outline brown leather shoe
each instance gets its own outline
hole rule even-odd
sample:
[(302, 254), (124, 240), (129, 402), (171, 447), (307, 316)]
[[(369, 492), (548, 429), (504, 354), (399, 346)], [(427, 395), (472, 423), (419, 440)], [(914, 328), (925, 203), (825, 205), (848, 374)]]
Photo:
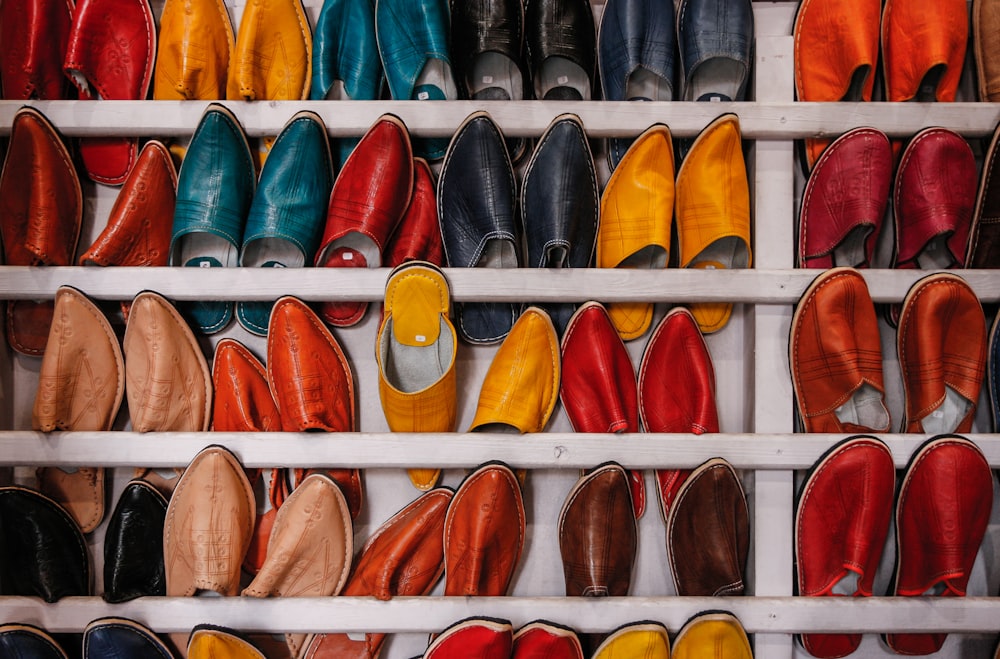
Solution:
[[(280, 414), (283, 430), (290, 432), (320, 431), (331, 432), (352, 432), (356, 430), (356, 415), (353, 374), (344, 352), (334, 336), (313, 311), (303, 301), (291, 296), (279, 298), (272, 308), (267, 335), (267, 372), (270, 389)], [(360, 473), (357, 469), (324, 469), (343, 489), (352, 517), (356, 517), (361, 508), (363, 496)]]
[[(425, 596), (433, 589), (444, 569), (443, 536), (445, 516), (454, 494), (449, 488), (435, 488), (421, 496), (398, 512), (375, 531), (362, 549), (349, 581), (342, 592), (342, 596), (372, 596), (385, 602), (394, 596)], [(300, 659), (372, 659), (379, 656), (386, 634), (369, 633), (361, 640), (354, 640), (346, 634), (318, 634), (308, 639)]]
[[(15, 113), (3, 169), (0, 173), (0, 236), (3, 246), (4, 264), (15, 266), (67, 266), (72, 263), (80, 232), (83, 204), (80, 183), (70, 155), (62, 139), (44, 115), (30, 107), (23, 107)], [(53, 301), (26, 301), (8, 302), (6, 323), (8, 344), (22, 354), (37, 356), (42, 354), (48, 337), (53, 311)]]
[[(117, 337), (103, 313), (81, 291), (63, 285), (56, 292), (54, 317), (39, 374), (39, 383), (32, 413), (32, 429), (48, 432), (57, 430), (74, 431), (106, 431), (111, 429), (123, 399), (125, 385), (123, 356)], [(44, 467), (37, 469), (40, 490), (66, 508), (85, 534), (93, 531), (103, 518), (105, 506), (105, 471), (99, 467), (81, 467), (71, 473), (58, 468)]]
[(598, 467), (580, 478), (569, 494), (559, 516), (559, 543), (563, 566), (567, 596), (628, 596), (637, 547), (637, 530), (626, 471), (618, 464), (610, 463)]
[(986, 366), (987, 344), (986, 322), (981, 304), (973, 291), (960, 276), (939, 271), (917, 281), (904, 298), (897, 335), (897, 349), (904, 387), (905, 407), (901, 432), (938, 434), (971, 432)]
[(234, 596), (239, 593), (240, 567), (251, 537), (254, 521), (254, 496), (242, 466), (234, 455), (221, 446), (209, 446), (197, 454), (179, 480), (168, 505), (164, 529), (164, 559), (167, 596), (193, 596), (199, 591), (213, 591), (225, 596)]
[(851, 268), (834, 268), (821, 273), (806, 290), (800, 299), (792, 320), (789, 345), (789, 360), (798, 411), (805, 432), (855, 433), (888, 432), (890, 423), (888, 410), (885, 406), (881, 346), (877, 320), (866, 282), (859, 272)]
[[(129, 173), (111, 209), (106, 227), (94, 242), (79, 259), (79, 265), (116, 266), (167, 266), (176, 197), (177, 174), (170, 152), (162, 142), (150, 139), (140, 152), (135, 165)], [(123, 313), (127, 319), (129, 304), (122, 302)]]
[(506, 595), (523, 548), (525, 529), (525, 516), (521, 490), (516, 477), (509, 467), (501, 463), (489, 463), (480, 467), (466, 478), (458, 489), (447, 512), (444, 530), (445, 578), (445, 595), (494, 596)]
[(1000, 124), (998, 124), (993, 133), (984, 161), (978, 187), (976, 202), (973, 213), (968, 249), (965, 261), (967, 268), (1000, 268), (1000, 176), (995, 176), (993, 172), (1000, 172), (1000, 168), (996, 167), (1000, 153)]
[(979, 100), (985, 102), (1000, 102), (1000, 15), (988, 0), (973, 0), (971, 21), (972, 37), (978, 80)]
[(72, 0), (6, 0), (0, 7), (0, 41), (3, 45), (0, 55), (0, 98), (11, 100), (56, 100), (69, 98), (69, 82), (62, 73), (62, 65), (69, 37), (74, 7)]
[[(262, 597), (317, 597), (338, 595), (347, 580), (353, 554), (353, 529), (347, 503), (340, 489), (334, 481), (324, 474), (315, 473), (306, 477), (279, 509), (267, 548), (267, 557), (253, 581), (243, 591), (243, 596)], [(286, 634), (285, 638), (293, 657), (297, 656), (306, 638), (306, 634)]]
[[(172, 304), (155, 292), (145, 291), (134, 297), (123, 341), (123, 352), (125, 359), (126, 398), (132, 429), (137, 432), (155, 432), (178, 431), (203, 432), (208, 430), (211, 416), (212, 394), (211, 377), (207, 361), (190, 328)], [(157, 470), (139, 468), (135, 475), (148, 481), (169, 495), (181, 470), (175, 469), (173, 475), (164, 475)]]
[(678, 492), (667, 521), (667, 546), (671, 570), (678, 595), (716, 596), (742, 594), (744, 587), (744, 576), (749, 546), (749, 513), (745, 495), (739, 478), (732, 466), (722, 458), (712, 458), (694, 470)]

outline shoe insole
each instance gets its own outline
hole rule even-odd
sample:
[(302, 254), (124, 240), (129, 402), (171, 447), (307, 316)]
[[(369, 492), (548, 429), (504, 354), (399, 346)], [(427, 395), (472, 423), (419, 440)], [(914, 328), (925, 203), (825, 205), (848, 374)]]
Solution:
[[(574, 99), (578, 94), (578, 100), (590, 100), (591, 94), (589, 77), (584, 69), (567, 58), (553, 56), (546, 59), (540, 68), (535, 84), (538, 97), (545, 99), (552, 99), (551, 93), (557, 88), (568, 88), (575, 91)], [(572, 94), (572, 92), (563, 92), (563, 94)], [(562, 100), (571, 100), (565, 96)]]
[(730, 236), (719, 239), (713, 242), (694, 258), (687, 267), (693, 268), (706, 267), (702, 264), (707, 262), (726, 269), (739, 269), (746, 268), (748, 264), (748, 255), (744, 242), (736, 237)]
[(858, 267), (863, 265), (866, 259), (865, 254), (865, 241), (873, 229), (871, 226), (858, 226), (851, 230), (842, 242), (835, 247), (833, 254), (833, 266), (841, 266)]
[(301, 251), (293, 243), (281, 238), (261, 238), (253, 241), (245, 246), (241, 265), (245, 267), (304, 267), (304, 257)]
[(667, 253), (661, 246), (655, 245), (648, 245), (622, 260), (616, 267), (621, 268), (648, 269), (661, 269), (666, 267)]
[(863, 384), (846, 402), (835, 410), (835, 414), (841, 423), (858, 425), (875, 431), (887, 429), (889, 425), (889, 416), (884, 404), (882, 394), (871, 385)]
[(626, 82), (625, 93), (626, 100), (633, 101), (639, 100), (644, 101), (673, 101), (673, 90), (671, 85), (668, 81), (646, 68), (640, 67), (630, 74)]
[(851, 571), (847, 571), (842, 578), (835, 583), (831, 589), (831, 593), (835, 595), (848, 596), (855, 596), (858, 591), (858, 584), (860, 576), (857, 572)]
[(188, 267), (235, 267), (238, 261), (238, 252), (235, 246), (227, 240), (218, 236), (207, 233), (191, 233), (181, 238), (179, 250), (179, 261)]
[(745, 76), (745, 66), (736, 60), (721, 57), (717, 57), (706, 60), (697, 66), (690, 77), (688, 89), (685, 95), (687, 100), (710, 101), (726, 101), (737, 100), (741, 90), (741, 82)]
[(376, 244), (373, 239), (364, 234), (352, 231), (331, 243), (324, 251), (320, 264), (324, 266), (332, 266), (379, 267), (381, 263), (380, 253)]
[(475, 267), (496, 268), (517, 268), (518, 266), (514, 245), (510, 241), (504, 240), (491, 240), (487, 242), (479, 261), (475, 265)]
[(915, 260), (919, 268), (927, 270), (936, 269), (948, 269), (956, 266), (956, 261), (948, 247), (947, 241), (951, 234), (936, 236), (927, 243), (917, 256)]
[(924, 432), (931, 434), (942, 434), (954, 432), (959, 423), (967, 416), (971, 407), (971, 403), (952, 388), (945, 384), (945, 397), (941, 405), (921, 420)]
[(457, 98), (457, 92), (450, 67), (447, 63), (440, 59), (430, 58), (426, 63), (415, 81), (412, 100), (444, 100)]
[[(379, 348), (386, 379), (397, 389), (405, 393), (411, 393), (422, 390), (437, 381), (444, 374), (452, 360), (454, 349), (452, 334), (438, 312), (432, 315), (438, 326), (435, 333), (419, 334), (419, 318), (404, 318), (408, 325), (418, 322), (409, 329), (417, 328), (414, 338), (418, 340), (422, 335), (426, 340), (436, 335), (437, 339), (425, 345), (407, 345), (396, 340), (394, 323), (394, 319), (390, 317), (381, 335)], [(394, 314), (398, 311), (394, 306)]]
[(483, 100), (479, 93), (491, 88), (501, 90), (506, 97), (494, 100), (520, 100), (523, 96), (522, 76), (518, 66), (508, 57), (500, 53), (492, 52), (487, 52), (479, 55), (475, 58), (469, 77), (468, 84), (470, 92), (473, 98)]

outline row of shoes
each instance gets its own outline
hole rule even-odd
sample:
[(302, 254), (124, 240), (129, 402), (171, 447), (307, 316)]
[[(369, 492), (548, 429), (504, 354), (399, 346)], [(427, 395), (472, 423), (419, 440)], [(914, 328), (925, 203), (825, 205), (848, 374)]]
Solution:
[[(32, 162), (32, 167), (5, 167), (0, 178), (0, 230), (7, 265), (86, 265), (222, 267), (392, 267), (414, 259), (455, 267), (539, 267), (665, 268), (669, 262), (675, 214), (679, 267), (718, 269), (751, 266), (749, 192), (738, 117), (728, 113), (711, 122), (693, 143), (681, 166), (675, 170), (673, 141), (666, 125), (652, 125), (633, 142), (601, 194), (584, 126), (575, 114), (556, 117), (536, 146), (519, 188), (500, 129), (485, 111), (470, 115), (453, 137), (438, 182), (425, 161), (414, 156), (407, 127), (393, 115), (381, 116), (353, 149), (335, 181), (325, 126), (316, 113), (294, 114), (274, 142), (258, 178), (243, 126), (229, 109), (215, 103), (205, 110), (177, 173), (167, 148), (157, 140), (147, 142), (119, 193), (102, 234), (74, 261), (83, 210), (81, 187), (67, 147), (52, 124), (35, 108), (24, 107), (15, 114), (6, 162)], [(234, 317), (252, 334), (266, 335), (271, 302), (208, 301), (181, 305), (182, 312), (200, 332), (210, 334), (226, 328)], [(457, 308), (459, 332), (470, 343), (495, 343), (505, 338), (520, 311), (520, 304), (465, 303)], [(26, 301), (11, 304), (7, 330), (9, 344), (21, 354), (42, 355), (51, 317), (51, 304)], [(610, 313), (624, 340), (639, 338), (650, 328), (653, 304), (613, 304)], [(328, 302), (319, 306), (322, 320), (335, 327), (353, 326), (364, 317), (367, 302)], [(731, 304), (697, 304), (691, 308), (703, 332), (716, 332), (727, 325)], [(575, 308), (567, 304), (549, 307), (560, 333)]]

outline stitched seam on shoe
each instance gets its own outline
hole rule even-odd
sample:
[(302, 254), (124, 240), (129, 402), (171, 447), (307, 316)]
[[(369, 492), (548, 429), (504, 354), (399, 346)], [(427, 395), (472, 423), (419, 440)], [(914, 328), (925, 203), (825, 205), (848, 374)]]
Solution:
[[(985, 190), (986, 186), (986, 182), (992, 179), (994, 165), (996, 164), (998, 153), (1000, 150), (1000, 144), (996, 144), (991, 154), (982, 179), (983, 197), (984, 204), (986, 194)], [(976, 229), (971, 237), (972, 245), (969, 251), (969, 258), (966, 259), (966, 266), (969, 267), (977, 250), (979, 241), (979, 227), (977, 222)], [(981, 207), (979, 212), (982, 213)]]

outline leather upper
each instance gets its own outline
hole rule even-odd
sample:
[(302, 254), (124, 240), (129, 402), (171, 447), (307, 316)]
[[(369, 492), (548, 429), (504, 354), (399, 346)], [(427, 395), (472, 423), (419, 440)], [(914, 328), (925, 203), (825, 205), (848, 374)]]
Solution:
[[(315, 257), (315, 265), (329, 267), (381, 267), (384, 248), (403, 216), (409, 203), (414, 182), (412, 149), (408, 130), (401, 120), (392, 115), (383, 115), (368, 130), (345, 163), (327, 199), (328, 205), (319, 250)], [(320, 313), (326, 322), (336, 326), (350, 326), (359, 322), (368, 307), (366, 302), (323, 302)]]
[(6, 623), (0, 626), (0, 655), (28, 659), (67, 659), (67, 654), (49, 634), (41, 629), (30, 625), (15, 623)]
[(264, 655), (257, 647), (234, 631), (228, 629), (206, 625), (200, 625), (193, 630), (187, 646), (187, 659), (215, 659), (224, 657), (226, 659), (266, 659)]
[(226, 98), (227, 79), (231, 57), (235, 50), (235, 37), (227, 9), (222, 0), (165, 0), (159, 22), (158, 44), (153, 83), (153, 98), (160, 100), (218, 100)]
[(222, 432), (259, 432), (278, 431), (282, 429), (280, 416), (270, 391), (265, 367), (242, 343), (230, 338), (224, 338), (216, 346), (212, 368), (214, 399), (212, 415), (212, 430)]
[(666, 628), (659, 622), (645, 621), (628, 624), (616, 630), (609, 635), (594, 652), (593, 659), (616, 659), (620, 657), (634, 657), (639, 656), (645, 659), (668, 659), (670, 655), (670, 643)]
[(0, 5), (0, 43), (4, 44), (0, 58), (0, 82), (2, 86), (0, 98), (26, 100), (30, 99), (53, 100), (68, 98), (69, 82), (63, 74), (62, 65), (65, 55), (71, 27), (74, 4), (71, 0), (9, 0)]
[(683, 626), (674, 641), (671, 657), (678, 659), (700, 659), (704, 657), (725, 657), (729, 659), (752, 659), (753, 655), (750, 643), (745, 631), (737, 618), (728, 612), (707, 612), (698, 615)]
[(693, 471), (678, 492), (667, 519), (667, 544), (671, 570), (678, 595), (718, 596), (743, 594), (745, 585), (744, 575), (749, 547), (749, 514), (746, 498), (738, 476), (730, 464), (721, 458), (712, 458)]
[(84, 631), (83, 640), (84, 659), (95, 659), (99, 657), (115, 657), (115, 659), (173, 659), (173, 655), (163, 642), (149, 629), (137, 622), (124, 618), (107, 617), (98, 619), (89, 623)]
[(0, 577), (0, 595), (38, 597), (51, 604), (67, 596), (84, 596), (90, 594), (91, 580), (87, 545), (78, 526), (65, 510), (53, 500), (33, 490), (18, 486), (0, 487)]
[(444, 98), (431, 98), (427, 100), (444, 100), (457, 98), (452, 76), (448, 43), (449, 10), (447, 0), (408, 0), (402, 1), (376, 3), (376, 26), (380, 52), (391, 97), (397, 100), (422, 100), (415, 97), (417, 81), (431, 60), (437, 60), (446, 71), (447, 82), (445, 88), (439, 87), (439, 91), (444, 93)]
[(376, 37), (374, 3), (357, 0), (332, 0), (323, 3), (313, 37), (313, 52), (311, 78), (310, 99), (321, 100), (328, 97), (337, 81), (343, 83), (345, 97), (352, 100), (378, 100), (384, 80)]
[[(677, 22), (679, 52), (684, 88), (684, 100), (698, 101), (703, 100), (736, 101), (744, 100), (748, 80), (754, 37), (754, 19), (751, 2), (747, 0), (736, 2), (725, 0), (682, 0), (678, 11)], [(724, 62), (726, 79), (722, 80), (722, 88), (718, 87), (720, 75), (717, 71), (704, 73), (713, 66), (717, 67)]]
[(995, 129), (984, 158), (978, 189), (976, 202), (965, 261), (968, 268), (993, 268), (1000, 264), (1000, 178), (994, 177), (995, 168), (1000, 151), (1000, 130)]
[(799, 219), (798, 267), (826, 269), (837, 266), (870, 267), (887, 207), (893, 167), (892, 151), (888, 137), (878, 129), (862, 127), (847, 132), (830, 144), (816, 163), (806, 184)]
[[(637, 383), (640, 420), (645, 431), (653, 433), (691, 433), (697, 435), (720, 432), (716, 399), (715, 372), (707, 345), (691, 313), (685, 307), (676, 307), (665, 315), (651, 336), (641, 359)], [(658, 469), (656, 473), (661, 513), (665, 519), (677, 491), (691, 471)]]
[[(600, 268), (666, 268), (670, 250), (671, 232), (675, 200), (673, 144), (669, 128), (662, 124), (656, 124), (645, 131), (633, 142), (608, 181), (601, 198), (600, 221), (597, 238), (596, 265)], [(621, 337), (627, 341), (643, 335), (651, 325), (653, 304), (640, 302), (625, 302), (608, 304), (608, 312)]]
[[(961, 437), (945, 435), (932, 438), (914, 454), (903, 477), (895, 512), (896, 534), (898, 551), (892, 595), (908, 597), (923, 596), (929, 593), (945, 597), (964, 597), (974, 561), (983, 539), (991, 513), (994, 481), (992, 473), (980, 449), (972, 442)], [(947, 634), (888, 634), (885, 641), (893, 651), (903, 654), (931, 654), (941, 649)]]
[[(596, 33), (592, 8), (588, 0), (527, 0), (525, 4), (526, 46), (530, 72), (534, 87), (535, 98), (546, 100), (590, 100), (596, 71)], [(560, 60), (567, 60), (576, 68), (566, 69)]]
[(250, 542), (255, 520), (255, 502), (253, 493), (242, 466), (234, 455), (221, 446), (209, 446), (198, 453), (181, 476), (169, 501), (164, 527), (163, 546), (167, 596), (193, 596), (200, 590), (213, 591), (225, 596), (237, 596), (240, 588), (240, 567)]
[[(65, 266), (72, 264), (81, 227), (83, 208), (81, 187), (70, 155), (61, 137), (46, 117), (32, 107), (24, 107), (17, 111), (13, 120), (3, 168), (0, 178), (0, 237), (5, 265)], [(18, 301), (8, 303), (6, 324), (8, 344), (15, 350), (23, 354), (38, 356), (43, 353), (52, 319), (53, 302)]]
[[(804, 596), (843, 596), (870, 597), (892, 516), (895, 470), (891, 452), (882, 441), (870, 436), (854, 436), (841, 441), (816, 463), (802, 486), (796, 507), (795, 526), (795, 545), (797, 592)], [(802, 642), (811, 655), (822, 658), (843, 657), (855, 651), (861, 642), (861, 634), (810, 634), (801, 635)], [(854, 583), (853, 592), (847, 592)]]
[(553, 324), (546, 313), (536, 307), (529, 307), (520, 317), (495, 354), (483, 381), (470, 431), (488, 431), (503, 427), (513, 428), (522, 433), (537, 433), (543, 431), (550, 418), (558, 400), (560, 381), (560, 362), (559, 345)]
[(423, 659), (466, 659), (473, 657), (480, 659), (509, 659), (511, 655), (513, 632), (509, 621), (486, 618), (471, 618), (456, 623), (444, 631), (432, 642), (423, 655)]
[(977, 191), (976, 164), (971, 148), (964, 138), (951, 130), (940, 128), (929, 128), (918, 133), (903, 152), (896, 176), (893, 206), (896, 230), (896, 239), (893, 265), (897, 268), (964, 267), (965, 258)]
[(276, 0), (272, 1), (247, 4), (242, 13), (229, 72), (226, 96), (231, 100), (304, 100), (309, 98), (312, 49), (312, 34), (309, 21), (300, 0)]
[(513, 644), (511, 654), (511, 659), (584, 659), (583, 652), (580, 641), (573, 630), (556, 624), (541, 620), (529, 623), (517, 630), (513, 638)]
[(524, 543), (525, 531), (525, 514), (520, 485), (510, 468), (500, 463), (489, 463), (477, 469), (462, 482), (449, 506), (444, 523), (445, 595), (492, 596), (506, 596), (514, 572), (519, 562)]
[(890, 0), (885, 3), (881, 24), (881, 48), (887, 101), (894, 102), (909, 100), (951, 102), (955, 100), (966, 52), (969, 16), (967, 5), (960, 0), (943, 0), (927, 7), (902, 1)]
[(383, 259), (386, 266), (393, 268), (407, 261), (425, 261), (437, 266), (444, 265), (444, 251), (440, 229), (437, 218), (436, 181), (428, 163), (422, 158), (414, 158), (413, 168), (414, 180), (409, 204), (394, 232), (385, 248)]
[[(81, 100), (144, 100), (147, 96), (152, 76), (156, 37), (154, 17), (147, 0), (80, 0), (76, 7), (63, 67), (65, 73), (77, 88)], [(117, 186), (123, 182), (134, 165), (138, 149), (138, 139), (127, 137), (94, 137), (81, 140), (80, 151), (88, 175), (96, 182)]]
[(492, 0), (480, 3), (450, 0), (450, 36), (451, 58), (455, 67), (455, 77), (464, 98), (490, 100), (521, 100), (527, 97), (528, 79), (522, 56), (523, 45), (524, 11), (521, 0)]
[[(885, 390), (883, 380), (881, 345), (877, 318), (865, 280), (858, 271), (848, 268), (834, 268), (819, 275), (803, 295), (793, 318), (790, 335), (789, 358), (798, 412), (806, 432), (887, 432), (889, 428), (889, 414), (884, 402)], [(850, 401), (861, 415), (838, 415), (837, 410)]]
[[(459, 127), (451, 141), (438, 180), (438, 216), (447, 265), (451, 267), (519, 267), (521, 260), (515, 218), (516, 182), (510, 159), (500, 130), (488, 114), (482, 111), (471, 114)], [(456, 312), (458, 329), (465, 340), (475, 343), (493, 343), (504, 339), (517, 318), (519, 305), (504, 303), (467, 302), (458, 306)]]
[(163, 596), (166, 591), (163, 556), (163, 535), (167, 506), (167, 500), (161, 492), (143, 480), (136, 479), (127, 483), (111, 515), (105, 532), (104, 549), (104, 600), (113, 603), (123, 602), (144, 596)]
[(601, 465), (581, 478), (570, 492), (560, 512), (558, 534), (567, 596), (581, 596), (596, 597), (628, 595), (636, 555), (638, 530), (632, 508), (628, 476), (620, 464)]
[[(901, 432), (971, 432), (986, 367), (987, 351), (986, 322), (982, 308), (975, 293), (963, 279), (953, 274), (941, 272), (930, 275), (916, 282), (904, 300), (897, 337), (898, 354), (905, 394), (905, 413)], [(952, 392), (960, 397), (959, 410), (953, 410)]]
[(972, 3), (971, 8), (971, 26), (972, 30), (971, 41), (974, 51), (978, 84), (979, 100), (987, 102), (997, 102), (1000, 98), (1000, 60), (996, 59), (1000, 48), (1000, 14), (992, 10), (989, 4), (981, 1)]
[[(598, 227), (599, 189), (593, 156), (581, 121), (576, 115), (565, 114), (555, 117), (537, 143), (523, 176), (520, 195), (521, 216), (526, 246), (526, 266), (538, 268), (585, 268), (591, 266), (595, 250)], [(545, 304), (560, 335), (576, 307), (573, 303)]]
[(134, 298), (123, 341), (123, 351), (125, 358), (126, 397), (133, 430), (139, 432), (187, 431), (202, 432), (209, 430), (212, 400), (211, 376), (207, 362), (195, 337), (179, 313), (164, 297), (146, 290)]
[[(743, 154), (739, 118), (734, 114), (724, 114), (713, 121), (695, 139), (677, 174), (675, 202), (676, 207), (679, 265), (684, 268), (710, 269), (750, 268), (752, 263), (750, 243), (750, 202), (747, 172)], [(690, 306), (702, 332), (709, 333), (722, 329), (728, 321), (733, 306), (729, 303), (697, 303)], [(694, 4), (700, 0), (688, 0)]]

